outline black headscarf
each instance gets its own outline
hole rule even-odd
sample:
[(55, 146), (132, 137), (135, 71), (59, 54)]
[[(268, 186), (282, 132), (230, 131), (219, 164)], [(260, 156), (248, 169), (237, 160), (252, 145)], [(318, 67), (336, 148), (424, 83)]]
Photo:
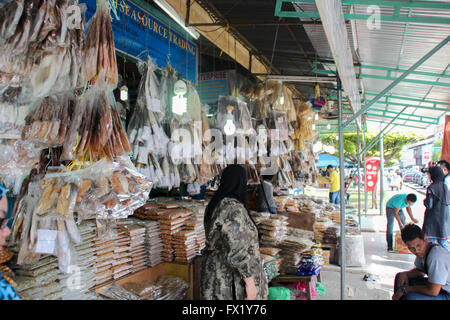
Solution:
[[(249, 211), (247, 207), (247, 177), (246, 170), (241, 165), (237, 165), (233, 164), (226, 167), (222, 173), (222, 174), (218, 190), (215, 193), (213, 197), (210, 201), (205, 211), (204, 220), (205, 226), (207, 225), (211, 218), (213, 212), (216, 207), (220, 202), (220, 201), (226, 197), (233, 198), (237, 200), (244, 205), (248, 215), (254, 224), (257, 226), (255, 222), (251, 216)], [(258, 235), (260, 238), (259, 229), (258, 231)]]
[(433, 195), (442, 202), (446, 204), (450, 203), (450, 194), (448, 189), (444, 182), (445, 175), (443, 170), (441, 167), (435, 166), (430, 168), (429, 167), (429, 171), (432, 182), (429, 186), (428, 189), (432, 190)]
[(429, 169), (429, 170), (432, 182), (434, 183), (443, 182), (445, 177), (445, 176), (444, 172), (442, 168), (438, 166), (434, 166), (430, 168)]

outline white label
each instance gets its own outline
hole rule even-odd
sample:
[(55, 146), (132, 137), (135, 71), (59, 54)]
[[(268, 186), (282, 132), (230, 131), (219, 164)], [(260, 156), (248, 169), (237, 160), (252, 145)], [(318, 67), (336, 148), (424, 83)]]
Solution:
[(57, 234), (57, 230), (38, 229), (40, 230), (37, 230), (37, 240), (36, 253), (49, 254), (53, 254), (55, 251)]
[(152, 138), (152, 132), (150, 127), (149, 126), (145, 126), (143, 127), (142, 138), (145, 142), (146, 141)]
[(146, 97), (147, 105), (147, 109), (153, 112), (161, 112), (161, 104), (159, 99), (154, 99), (147, 95)]

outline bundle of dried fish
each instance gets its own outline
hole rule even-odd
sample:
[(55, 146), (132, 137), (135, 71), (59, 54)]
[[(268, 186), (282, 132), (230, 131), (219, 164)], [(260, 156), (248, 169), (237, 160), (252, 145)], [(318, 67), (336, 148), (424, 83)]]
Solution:
[[(85, 6), (79, 5), (72, 0), (57, 1), (53, 0), (22, 0), (8, 2), (4, 7), (0, 27), (0, 69), (3, 80), (11, 80), (18, 83), (28, 83), (30, 79), (33, 90), (33, 95), (37, 97), (44, 97), (52, 93), (70, 90), (76, 87), (78, 83), (78, 76), (82, 62), (82, 53), (84, 38), (83, 26)], [(76, 15), (69, 11), (70, 6), (76, 6), (82, 18), (77, 21)]]
[(91, 18), (90, 25), (86, 38), (85, 49), (85, 59), (83, 71), (84, 77), (88, 80), (94, 80), (105, 84), (108, 88), (112, 89), (116, 88), (118, 80), (118, 74), (114, 42), (111, 23), (110, 10), (110, 3), (106, 0), (99, 0), (97, 3), (97, 9), (95, 15)]
[(72, 160), (89, 155), (92, 159), (97, 160), (101, 158), (105, 155), (112, 159), (122, 155), (126, 152), (131, 152), (131, 150), (119, 116), (115, 106), (115, 101), (113, 97), (108, 97), (106, 92), (95, 85), (87, 91), (81, 98), (76, 105), (73, 113), (71, 126), (64, 142), (64, 151), (62, 157), (65, 160)]
[(21, 135), (23, 140), (31, 141), (43, 147), (63, 145), (63, 144), (70, 121), (69, 109), (73, 101), (68, 95), (56, 95), (37, 100), (25, 120), (26, 122)]

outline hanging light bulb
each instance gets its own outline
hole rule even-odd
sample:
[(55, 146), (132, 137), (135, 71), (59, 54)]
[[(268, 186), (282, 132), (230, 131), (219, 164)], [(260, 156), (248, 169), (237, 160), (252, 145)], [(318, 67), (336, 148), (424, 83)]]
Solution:
[(183, 97), (183, 95), (187, 93), (187, 88), (186, 84), (183, 80), (179, 80), (175, 82), (174, 88), (174, 92), (175, 96), (172, 99), (172, 112), (176, 114), (181, 115), (187, 112), (187, 98)]
[(332, 124), (328, 123), (327, 128), (329, 131), (331, 129), (331, 125)]
[(312, 129), (315, 130), (316, 128), (315, 124), (312, 124)]
[(319, 116), (317, 112), (315, 115), (315, 121), (318, 121), (319, 120)]
[(279, 98), (279, 103), (282, 105), (284, 105), (284, 95), (281, 95), (280, 100)]
[(227, 110), (226, 122), (224, 126), (224, 133), (227, 135), (232, 135), (235, 133), (236, 129), (236, 127), (233, 120), (234, 120), (232, 113), (232, 112), (234, 108), (233, 106), (227, 106)]
[(124, 84), (120, 89), (120, 99), (123, 101), (127, 101), (128, 99), (128, 89)]

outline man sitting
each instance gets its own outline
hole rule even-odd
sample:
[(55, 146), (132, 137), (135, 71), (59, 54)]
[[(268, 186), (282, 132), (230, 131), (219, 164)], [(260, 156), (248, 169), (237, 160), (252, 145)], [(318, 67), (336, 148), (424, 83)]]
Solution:
[(450, 253), (441, 246), (437, 244), (433, 244), (428, 241), (420, 227), (414, 224), (408, 224), (402, 229), (401, 233), (402, 239), (409, 249), (416, 257), (414, 264), (416, 267), (408, 271), (398, 273), (395, 278), (393, 300), (450, 300)]

